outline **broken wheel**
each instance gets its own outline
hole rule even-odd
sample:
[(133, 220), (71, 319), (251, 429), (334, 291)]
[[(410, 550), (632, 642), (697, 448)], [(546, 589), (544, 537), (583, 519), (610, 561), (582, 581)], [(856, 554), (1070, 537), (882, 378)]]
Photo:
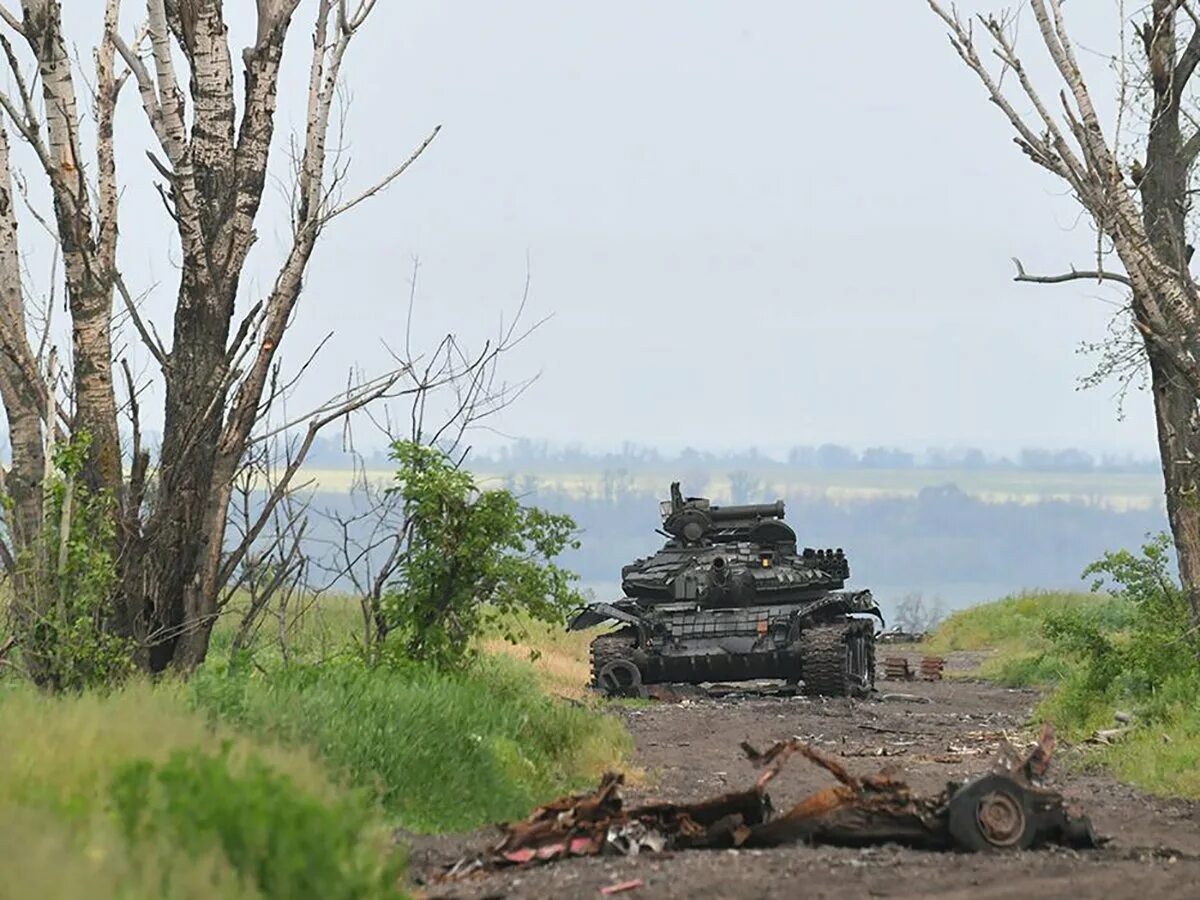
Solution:
[(618, 658), (604, 665), (597, 675), (598, 686), (607, 694), (611, 696), (639, 697), (643, 695), (642, 677), (639, 669), (636, 664), (626, 659)]
[(968, 851), (999, 850), (1003, 851), (1029, 849), (1037, 835), (1037, 827), (1031, 801), (1025, 789), (1007, 777), (1000, 775), (986, 775), (966, 784), (949, 801), (948, 831), (956, 844)]

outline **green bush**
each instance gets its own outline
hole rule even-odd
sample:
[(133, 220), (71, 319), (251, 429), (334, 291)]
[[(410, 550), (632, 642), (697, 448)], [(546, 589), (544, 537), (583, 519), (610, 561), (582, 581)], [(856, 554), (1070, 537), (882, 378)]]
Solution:
[(987, 652), (988, 656), (975, 674), (986, 679), (1013, 686), (1040, 685), (1058, 683), (1078, 664), (1045, 633), (1045, 622), (1058, 617), (1078, 617), (1079, 621), (1093, 623), (1104, 631), (1117, 631), (1127, 627), (1131, 614), (1127, 604), (1118, 598), (1105, 595), (1055, 592), (1027, 592), (956, 612), (943, 622), (930, 638), (927, 646), (932, 653), (959, 650)]
[(1087, 667), (1097, 690), (1119, 680), (1126, 695), (1144, 705), (1151, 716), (1166, 714), (1178, 700), (1200, 696), (1200, 637), (1191, 627), (1191, 611), (1185, 596), (1171, 572), (1170, 539), (1164, 534), (1146, 543), (1140, 556), (1124, 551), (1108, 554), (1087, 569), (1085, 575), (1096, 575), (1095, 589), (1110, 585), (1115, 597), (1132, 610), (1126, 632), (1113, 636), (1098, 623), (1080, 622), (1066, 618), (1046, 623), (1048, 635)]
[(1086, 608), (1054, 609), (1043, 620), (1040, 633), (1058, 656), (1070, 661), (1059, 690), (1044, 706), (1069, 733), (1079, 735), (1100, 726), (1112, 726), (1111, 711), (1119, 704), (1136, 713), (1142, 726), (1156, 726), (1176, 720), (1200, 699), (1200, 642), (1191, 628), (1190, 608), (1171, 571), (1170, 540), (1165, 534), (1149, 541), (1138, 555), (1125, 551), (1110, 553), (1086, 569), (1085, 576), (1095, 576), (1093, 589), (1107, 588), (1122, 611), (1117, 628), (1111, 619), (1090, 614)]
[(215, 717), (251, 731), (312, 748), (351, 783), (369, 788), (399, 825), (418, 831), (458, 830), (526, 814), (532, 806), (568, 789), (584, 786), (604, 769), (620, 763), (631, 741), (618, 721), (591, 710), (545, 696), (528, 666), (506, 660), (482, 660), (466, 671), (448, 673), (414, 663), (400, 669), (369, 668), (355, 661), (283, 668), (265, 674), (237, 668), (222, 670), (211, 666), (196, 674), (191, 686), (196, 704)]
[[(472, 641), (489, 627), (501, 626), (519, 612), (540, 620), (561, 622), (567, 610), (584, 600), (575, 587), (578, 577), (554, 562), (565, 549), (578, 547), (575, 522), (569, 517), (522, 505), (508, 489), (479, 490), (472, 476), (439, 449), (412, 441), (400, 441), (393, 445), (393, 458), (399, 463), (394, 491), (404, 501), (404, 541), (396, 576), (383, 599), (379, 613), (387, 631), (389, 657), (427, 662), (442, 668), (463, 667), (473, 656)], [(504, 634), (515, 642), (516, 635)]]
[(1114, 716), (1118, 709), (1132, 715), (1133, 726), (1112, 744), (1093, 748), (1084, 759), (1101, 764), (1121, 778), (1158, 793), (1200, 797), (1200, 637), (1192, 628), (1189, 606), (1172, 573), (1169, 537), (1162, 535), (1150, 540), (1138, 554), (1123, 551), (1110, 553), (1088, 568), (1084, 577), (1094, 576), (1093, 590), (1107, 589), (1107, 595), (1025, 595), (966, 610), (948, 619), (930, 642), (937, 649), (994, 650), (978, 674), (1007, 683), (1054, 686), (1036, 710), (1038, 718), (1054, 722), (1067, 739), (1081, 739), (1117, 725)]
[(47, 481), (43, 526), (36, 540), (18, 554), (14, 576), (13, 618), (25, 667), (40, 685), (58, 690), (77, 690), (115, 685), (133, 672), (133, 643), (111, 631), (117, 574), (113, 553), (116, 541), (112, 498), (105, 492), (89, 490), (79, 478), (90, 444), (90, 436), (84, 431), (71, 442), (56, 445), (52, 459), (54, 469)]
[(227, 748), (215, 755), (193, 750), (175, 752), (166, 763), (156, 764), (148, 760), (129, 761), (118, 770), (110, 785), (110, 801), (132, 853), (146, 845), (164, 841), (193, 858), (218, 848), (241, 878), (267, 898), (320, 898), (326, 900), (398, 897), (399, 865), (374, 856), (378, 848), (361, 839), (371, 820), (368, 806), (351, 798), (330, 806), (297, 790), (293, 782), (253, 756), (240, 773), (233, 772)]

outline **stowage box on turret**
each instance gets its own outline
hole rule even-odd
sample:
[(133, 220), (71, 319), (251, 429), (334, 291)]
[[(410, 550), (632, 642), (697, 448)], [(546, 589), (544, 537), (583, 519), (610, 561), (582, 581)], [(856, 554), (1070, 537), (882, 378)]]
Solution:
[(874, 687), (874, 624), (869, 615), (883, 619), (869, 591), (841, 591), (849, 575), (848, 560), (841, 549), (798, 551), (795, 532), (784, 521), (784, 503), (716, 507), (704, 498), (683, 498), (678, 483), (671, 485), (671, 499), (660, 504), (666, 543), (656, 554), (623, 567), (622, 586), (626, 597), (611, 603), (592, 603), (578, 612), (568, 626), (577, 631), (612, 620), (622, 623), (620, 630), (596, 637), (591, 644), (592, 683), (594, 688), (613, 695), (637, 694), (643, 684), (720, 682), (768, 679), (802, 683), (805, 693), (830, 696), (864, 696)]

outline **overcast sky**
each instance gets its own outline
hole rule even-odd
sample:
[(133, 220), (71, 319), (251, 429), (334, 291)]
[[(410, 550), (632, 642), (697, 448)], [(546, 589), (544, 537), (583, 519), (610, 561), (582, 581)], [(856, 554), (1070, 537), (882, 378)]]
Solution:
[[(1121, 422), (1110, 389), (1076, 390), (1090, 362), (1074, 352), (1081, 340), (1101, 337), (1113, 310), (1096, 286), (1036, 287), (1011, 283), (1013, 255), (1033, 270), (1088, 264), (1095, 237), (1061, 187), (1022, 158), (997, 111), (957, 59), (923, 0), (801, 4), (790, 0), (612, 0), (603, 4), (535, 0), (382, 0), (348, 65), (353, 178), (363, 184), (402, 158), (438, 123), (444, 130), (420, 162), (387, 194), (336, 224), (318, 252), (287, 353), (294, 364), (329, 330), (336, 331), (294, 405), (322, 398), (354, 363), (369, 371), (387, 360), (380, 339), (402, 344), (411, 260), (421, 259), (414, 344), (427, 347), (449, 329), (478, 344), (516, 306), (530, 266), (530, 317), (553, 316), (505, 365), (514, 380), (540, 371), (539, 382), (495, 424), (506, 433), (604, 447), (630, 440), (668, 448), (785, 447), (795, 444), (968, 444), (996, 450), (1042, 445), (1153, 453), (1152, 419), (1145, 394), (1133, 397)], [(164, 335), (176, 277), (167, 254), (172, 242), (141, 154), (152, 139), (131, 90), (124, 95), (119, 130), (127, 189), (122, 266), (146, 290)], [(1103, 53), (1116, 41), (1116, 3), (1100, 0), (1068, 7), (1094, 81), (1109, 80)], [(290, 45), (281, 116), (285, 129), (300, 125), (311, 3), (304, 3)], [(269, 207), (244, 293), (251, 300), (267, 287), (284, 238), (279, 197)], [(71, 1), (72, 34), (84, 53), (94, 42), (91, 5)], [(229, 2), (237, 48), (248, 42), (253, 3)], [(1022, 29), (1021, 46), (1036, 51), (1032, 21)], [(129, 3), (130, 32), (141, 6)]]

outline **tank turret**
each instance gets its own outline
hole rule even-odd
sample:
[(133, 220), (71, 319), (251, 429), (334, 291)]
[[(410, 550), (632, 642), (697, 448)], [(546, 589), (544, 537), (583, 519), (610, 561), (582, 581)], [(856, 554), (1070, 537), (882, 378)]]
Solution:
[(622, 567), (622, 587), (625, 597), (612, 603), (591, 604), (576, 615), (569, 627), (580, 630), (612, 619), (623, 624), (619, 631), (597, 637), (592, 643), (593, 686), (608, 693), (638, 692), (644, 684), (667, 681), (696, 683), (767, 678), (803, 683), (808, 693), (836, 695), (866, 694), (874, 682), (874, 625), (865, 613), (883, 619), (869, 591), (842, 591), (851, 571), (843, 549), (797, 549), (797, 536), (785, 519), (785, 503), (719, 506), (702, 497), (684, 498), (678, 482), (671, 484), (671, 497), (659, 504), (665, 544), (652, 555)]

